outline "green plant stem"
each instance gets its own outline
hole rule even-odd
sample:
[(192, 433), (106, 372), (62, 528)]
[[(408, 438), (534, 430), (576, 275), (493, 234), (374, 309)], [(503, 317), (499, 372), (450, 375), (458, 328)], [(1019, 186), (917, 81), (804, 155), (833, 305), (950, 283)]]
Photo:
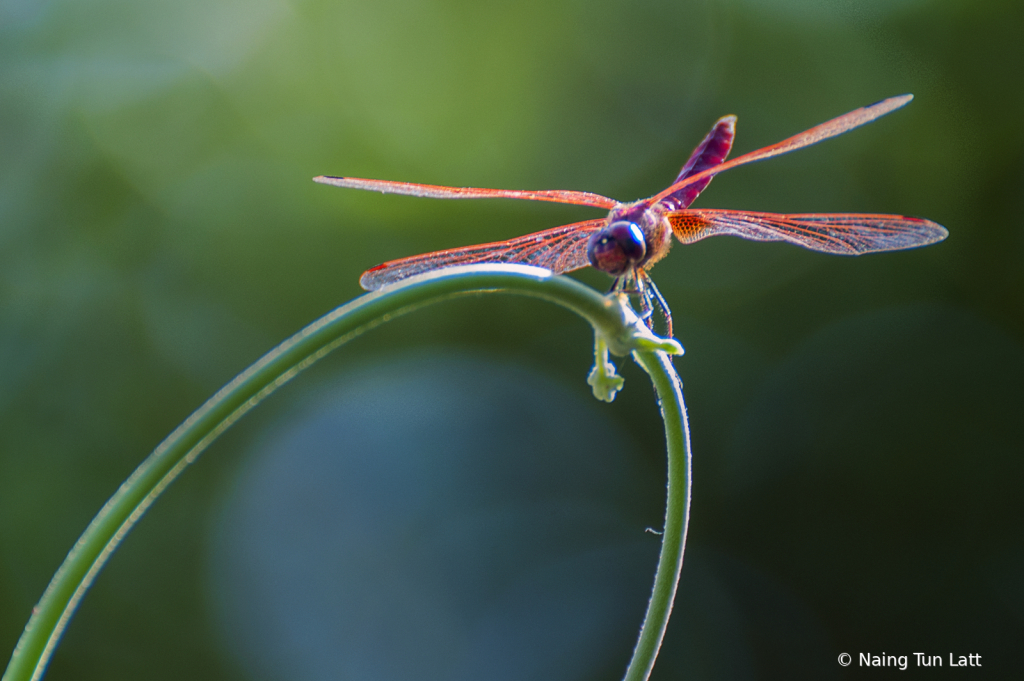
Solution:
[(402, 314), (439, 301), (470, 294), (504, 292), (543, 299), (563, 306), (585, 318), (614, 353), (623, 354), (632, 350), (643, 350), (636, 358), (651, 375), (661, 400), (670, 450), (669, 511), (663, 544), (674, 555), (660, 559), (654, 592), (627, 679), (647, 678), (663, 635), (676, 586), (685, 531), (688, 488), (682, 494), (678, 479), (679, 451), (689, 451), (678, 379), (661, 349), (682, 352), (676, 344), (651, 337), (621, 300), (607, 297), (571, 279), (536, 268), (512, 265), (482, 265), (438, 271), (361, 297), (329, 313), (274, 349), (220, 390), (167, 437), (118, 489), (89, 525), (54, 576), (33, 613), (5, 671), (3, 681), (39, 680), (76, 607), (119, 543), (158, 496), (217, 437), (265, 397), (326, 354), (365, 331)]
[(637, 362), (650, 375), (658, 395), (665, 428), (668, 454), (668, 474), (666, 516), (662, 539), (662, 547), (649, 606), (633, 656), (624, 677), (625, 681), (646, 681), (651, 672), (665, 633), (673, 605), (683, 560), (688, 522), (691, 493), (691, 453), (688, 424), (680, 379), (672, 366), (670, 358), (663, 352), (649, 352), (635, 351), (633, 355)]

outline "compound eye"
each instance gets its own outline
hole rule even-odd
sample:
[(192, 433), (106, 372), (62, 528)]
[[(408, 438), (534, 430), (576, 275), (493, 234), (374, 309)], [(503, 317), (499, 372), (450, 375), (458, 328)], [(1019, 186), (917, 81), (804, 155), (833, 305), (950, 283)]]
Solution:
[(595, 233), (589, 239), (587, 253), (592, 266), (613, 276), (619, 276), (626, 273), (646, 256), (646, 246), (644, 236), (637, 224), (626, 221), (616, 221)]

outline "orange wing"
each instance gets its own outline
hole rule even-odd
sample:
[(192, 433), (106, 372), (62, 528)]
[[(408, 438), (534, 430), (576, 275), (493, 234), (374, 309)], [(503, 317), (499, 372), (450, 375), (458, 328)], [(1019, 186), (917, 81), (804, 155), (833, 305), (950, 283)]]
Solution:
[(608, 209), (618, 206), (619, 202), (607, 197), (588, 192), (565, 190), (514, 190), (456, 187), (348, 177), (318, 176), (313, 178), (315, 182), (334, 186), (429, 198), (451, 199), (507, 198), (555, 202), (559, 203), (591, 206)]
[(913, 99), (913, 95), (908, 94), (890, 98), (868, 106), (860, 108), (821, 124), (777, 143), (708, 168), (679, 180), (671, 186), (647, 200), (654, 204), (686, 187), (702, 182), (706, 184), (705, 180), (734, 167), (788, 153), (839, 135), (870, 122), (907, 104)]
[(390, 261), (366, 271), (360, 278), (360, 285), (366, 290), (371, 291), (414, 275), (452, 266), (485, 263), (512, 263), (532, 265), (545, 268), (557, 273), (572, 271), (590, 265), (586, 252), (589, 236), (604, 226), (607, 221), (601, 218), (566, 225), (505, 241), (470, 246), (434, 252)]
[(875, 214), (782, 214), (727, 210), (712, 210), (690, 209), (665, 214), (676, 236), (682, 243), (691, 243), (713, 235), (730, 235), (756, 241), (785, 241), (813, 250), (832, 254), (855, 255), (872, 252), (899, 250), (923, 246), (943, 240), (949, 234), (943, 226), (925, 219), (895, 215)]

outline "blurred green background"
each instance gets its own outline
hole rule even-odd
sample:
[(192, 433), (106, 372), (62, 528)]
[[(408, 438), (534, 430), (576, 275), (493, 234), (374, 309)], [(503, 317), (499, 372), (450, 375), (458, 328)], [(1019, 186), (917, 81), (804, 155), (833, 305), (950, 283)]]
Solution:
[[(838, 653), (981, 655), (986, 672), (1017, 676), (1024, 629), (1024, 445), (1024, 5), (1017, 0), (676, 0), (657, 2), (382, 0), (376, 2), (1, 0), (0, 25), (0, 647), (7, 656), (50, 577), (95, 512), (153, 447), (222, 384), (309, 321), (360, 294), (358, 274), (385, 259), (510, 237), (601, 214), (591, 209), (511, 201), (443, 202), (315, 186), (313, 175), (336, 174), (463, 186), (589, 190), (627, 201), (662, 190), (719, 115), (739, 115), (736, 153), (749, 151), (881, 98), (912, 91), (914, 103), (868, 127), (796, 154), (728, 172), (714, 181), (695, 206), (777, 211), (891, 212), (929, 217), (950, 229), (947, 242), (916, 251), (846, 258), (724, 238), (677, 249), (652, 272), (674, 312), (695, 451), (692, 523), (683, 582), (655, 679), (843, 679), (873, 672), (836, 664)], [(403, 318), (354, 341), (249, 414), (172, 487), (129, 536), (82, 604), (51, 664), (48, 679), (616, 679), (628, 661), (654, 569), (664, 492), (664, 442), (647, 378), (623, 359), (626, 391), (610, 406), (589, 397), (591, 340), (585, 323), (540, 302), (492, 297), (446, 303)], [(611, 280), (586, 270), (578, 278), (604, 290)]]

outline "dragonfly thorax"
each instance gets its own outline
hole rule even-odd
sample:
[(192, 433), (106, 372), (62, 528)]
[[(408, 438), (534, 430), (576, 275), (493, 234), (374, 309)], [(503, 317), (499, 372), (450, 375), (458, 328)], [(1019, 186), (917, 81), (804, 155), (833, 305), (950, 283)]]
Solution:
[(623, 220), (617, 220), (591, 235), (588, 243), (587, 256), (592, 266), (613, 276), (620, 276), (631, 270), (645, 258), (647, 250), (643, 230), (634, 222)]

